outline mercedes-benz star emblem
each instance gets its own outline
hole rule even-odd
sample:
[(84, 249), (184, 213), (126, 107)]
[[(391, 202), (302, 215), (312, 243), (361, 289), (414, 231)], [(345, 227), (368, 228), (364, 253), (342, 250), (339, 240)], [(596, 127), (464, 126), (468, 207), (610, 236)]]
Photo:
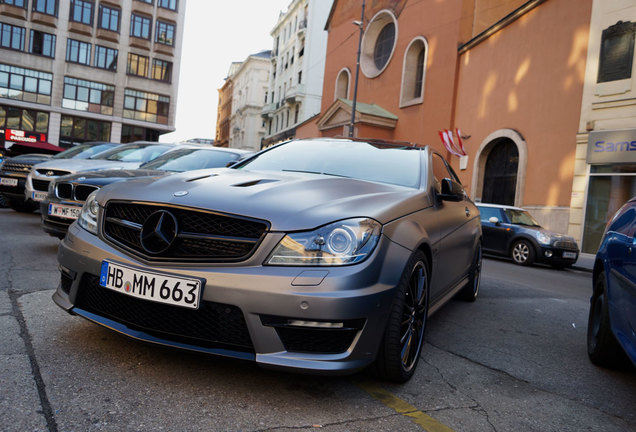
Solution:
[(178, 226), (176, 217), (171, 213), (165, 210), (160, 210), (153, 213), (147, 218), (143, 224), (140, 236), (141, 244), (146, 252), (153, 254), (159, 254), (165, 251), (171, 246), (177, 235), (178, 231)]

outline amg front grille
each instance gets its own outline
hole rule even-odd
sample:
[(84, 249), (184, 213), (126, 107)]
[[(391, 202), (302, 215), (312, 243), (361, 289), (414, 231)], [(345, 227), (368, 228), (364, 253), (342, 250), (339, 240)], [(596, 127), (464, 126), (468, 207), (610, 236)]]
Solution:
[(218, 303), (202, 301), (199, 308), (195, 310), (134, 298), (99, 286), (99, 280), (97, 276), (85, 274), (81, 280), (75, 306), (81, 309), (123, 324), (132, 329), (142, 331), (160, 339), (209, 348), (221, 348), (254, 353), (253, 345), (241, 310), (236, 306)]
[[(103, 229), (106, 239), (146, 259), (158, 261), (237, 262), (247, 259), (255, 250), (270, 226), (265, 221), (188, 208), (163, 206), (156, 204), (110, 202), (105, 207)], [(149, 251), (142, 243), (141, 236), (143, 225), (151, 215), (160, 210), (169, 212), (177, 221), (176, 235), (170, 246), (158, 253)]]
[(33, 164), (27, 163), (18, 163), (10, 161), (5, 161), (2, 167), (2, 170), (8, 172), (19, 174), (22, 174), (23, 178), (27, 176)]
[(41, 191), (48, 191), (48, 188), (50, 181), (41, 180), (33, 179), (32, 181), (34, 190)]

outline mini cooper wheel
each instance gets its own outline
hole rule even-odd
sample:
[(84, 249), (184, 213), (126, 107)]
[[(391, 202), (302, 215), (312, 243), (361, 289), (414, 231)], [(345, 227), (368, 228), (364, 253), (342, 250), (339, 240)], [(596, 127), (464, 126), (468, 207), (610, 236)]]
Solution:
[(410, 259), (400, 280), (376, 363), (376, 369), (381, 376), (388, 380), (401, 383), (407, 381), (412, 377), (418, 363), (423, 343), (427, 320), (429, 296), (429, 270), (427, 258), (421, 251), (417, 251)]
[(535, 255), (533, 246), (528, 241), (524, 240), (519, 240), (514, 243), (511, 252), (511, 256), (513, 260), (516, 264), (527, 266), (532, 264), (534, 261), (534, 255)]
[(598, 366), (607, 367), (616, 367), (621, 365), (624, 355), (614, 335), (611, 330), (606, 287), (605, 280), (605, 273), (601, 272), (597, 277), (594, 284), (594, 292), (591, 300), (587, 332), (587, 345), (588, 355), (591, 361)]

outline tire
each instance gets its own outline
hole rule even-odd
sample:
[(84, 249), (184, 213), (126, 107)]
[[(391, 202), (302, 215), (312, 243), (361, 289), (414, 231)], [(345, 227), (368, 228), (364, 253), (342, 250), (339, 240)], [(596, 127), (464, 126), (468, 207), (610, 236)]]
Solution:
[(519, 265), (528, 266), (534, 262), (535, 258), (535, 253), (534, 248), (532, 244), (525, 240), (517, 240), (513, 245), (511, 249), (511, 257), (514, 263)]
[(4, 208), (8, 207), (6, 200), (3, 194), (0, 194), (0, 208)]
[(469, 302), (473, 302), (477, 299), (479, 292), (481, 275), (482, 257), (482, 247), (480, 243), (474, 254), (469, 276), (469, 283), (460, 290), (458, 297), (461, 300)]
[(420, 251), (416, 251), (410, 258), (400, 280), (375, 365), (376, 372), (384, 379), (398, 383), (403, 383), (409, 380), (413, 375), (417, 366), (423, 344), (428, 315), (429, 287), (429, 269), (427, 257)]
[(25, 213), (31, 213), (35, 211), (38, 207), (38, 205), (34, 203), (27, 201), (22, 201), (11, 199), (7, 199), (7, 205), (14, 210), (18, 212)]
[(591, 301), (590, 310), (588, 319), (587, 338), (587, 349), (590, 360), (595, 364), (602, 367), (615, 368), (623, 365), (625, 355), (611, 330), (609, 311), (605, 278), (605, 273), (601, 272), (596, 279), (594, 283), (594, 292)]

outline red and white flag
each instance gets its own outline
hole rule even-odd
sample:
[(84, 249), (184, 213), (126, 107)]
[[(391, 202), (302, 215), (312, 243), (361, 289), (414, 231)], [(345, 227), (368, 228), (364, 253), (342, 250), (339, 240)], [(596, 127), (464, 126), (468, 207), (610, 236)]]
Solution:
[(439, 132), (440, 137), (446, 149), (452, 154), (459, 157), (466, 156), (460, 134), (459, 129), (456, 129), (459, 145), (455, 144), (452, 131), (446, 129)]

